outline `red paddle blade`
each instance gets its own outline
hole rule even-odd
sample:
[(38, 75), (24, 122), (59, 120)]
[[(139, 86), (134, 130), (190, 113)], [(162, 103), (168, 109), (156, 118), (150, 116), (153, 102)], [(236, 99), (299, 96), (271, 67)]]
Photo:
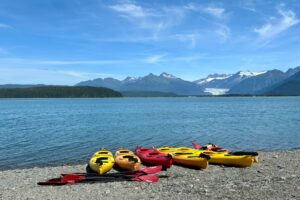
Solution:
[(79, 182), (84, 180), (86, 179), (85, 176), (81, 176), (76, 174), (68, 174), (64, 176), (63, 176), (60, 178), (61, 182), (67, 182), (69, 184), (74, 184), (75, 182)]
[(76, 181), (71, 178), (67, 179), (63, 179), (63, 177), (59, 177), (61, 178), (55, 178), (47, 180), (49, 181), (43, 182), (39, 182), (36, 184), (41, 185), (45, 185), (43, 186), (48, 185), (59, 186), (69, 184), (74, 184), (78, 181)]
[(136, 177), (130, 179), (131, 181), (144, 182), (155, 183), (159, 181), (159, 177), (155, 176), (150, 176), (145, 175)]
[(192, 144), (195, 149), (201, 149), (202, 147), (202, 146), (194, 141), (193, 140)]
[(146, 174), (155, 174), (161, 171), (162, 170), (162, 166), (160, 165), (158, 166), (148, 167), (138, 170), (139, 171), (140, 171)]

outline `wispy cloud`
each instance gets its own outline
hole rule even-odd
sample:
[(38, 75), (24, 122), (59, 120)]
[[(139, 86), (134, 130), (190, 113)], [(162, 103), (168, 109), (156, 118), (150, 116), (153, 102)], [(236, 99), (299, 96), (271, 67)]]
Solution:
[(165, 22), (162, 18), (160, 14), (153, 10), (149, 8), (145, 8), (138, 4), (133, 2), (128, 2), (124, 3), (121, 3), (109, 6), (109, 8), (116, 12), (122, 17), (126, 19), (130, 22), (137, 28), (150, 31), (151, 35), (152, 35), (153, 39), (157, 39), (161, 31), (162, 30), (166, 27), (166, 23)]
[(267, 23), (262, 26), (258, 28), (255, 28), (254, 31), (255, 32), (261, 37), (259, 38), (263, 40), (267, 40), (267, 41), (272, 39), (282, 32), (299, 23), (299, 19), (297, 18), (295, 13), (291, 10), (284, 9), (283, 5), (281, 5), (277, 10), (280, 16), (280, 18), (276, 17), (271, 17)]
[[(207, 19), (203, 18), (204, 19), (209, 23), (213, 25), (213, 27), (216, 27), (211, 31), (213, 32), (223, 41), (227, 40), (227, 37), (228, 39), (230, 33), (230, 29), (229, 26), (226, 25), (226, 20), (227, 16), (225, 10), (226, 9), (222, 7), (212, 6), (206, 6), (198, 4), (192, 3), (190, 3), (185, 6), (186, 11), (187, 10), (203, 13), (211, 17)], [(191, 40), (192, 41), (196, 41), (194, 40), (198, 37), (194, 37), (197, 35), (192, 35)]]
[[(147, 30), (151, 34), (152, 40), (160, 40), (161, 38), (160, 36), (163, 31), (170, 29), (177, 25), (179, 25), (189, 9), (184, 6), (162, 6), (157, 8), (151, 7), (146, 7), (134, 2), (127, 2), (125, 3), (121, 3), (109, 6), (109, 8), (118, 13), (122, 17), (126, 19), (130, 22), (137, 28), (143, 30)], [(146, 37), (147, 41), (150, 38)]]
[(124, 16), (125, 17), (143, 18), (152, 15), (151, 12), (146, 10), (140, 6), (133, 3), (124, 3), (122, 4), (118, 4), (110, 6), (110, 8), (118, 12)]
[[(135, 32), (137, 35), (137, 37), (133, 37), (132, 36), (130, 40), (126, 39), (126, 42), (135, 42), (137, 39), (140, 43), (140, 39), (139, 35), (143, 35), (142, 39), (155, 41), (162, 41), (171, 39), (176, 40), (187, 43), (189, 48), (194, 48), (197, 46), (198, 40), (200, 36), (199, 32), (194, 30), (190, 30), (189, 33), (177, 33), (169, 34), (175, 29), (174, 27), (181, 24), (188, 15), (186, 15), (190, 12), (200, 13), (200, 17), (207, 23), (211, 23), (211, 31), (214, 32), (217, 37), (221, 38), (222, 41), (225, 41), (228, 37), (230, 32), (230, 28), (225, 24), (226, 16), (225, 8), (210, 5), (206, 6), (199, 4), (194, 3), (190, 3), (182, 5), (175, 5), (156, 7), (147, 7), (144, 5), (131, 1), (127, 1), (124, 3), (120, 3), (108, 6), (108, 8), (119, 14), (122, 17), (127, 20), (135, 26), (133, 27), (142, 30), (139, 32)], [(151, 37), (146, 37), (145, 32), (141, 32), (144, 30), (150, 33)], [(163, 34), (167, 32), (169, 35)]]
[(90, 72), (78, 71), (61, 70), (49, 70), (63, 75), (65, 75), (70, 76), (76, 78), (82, 79), (83, 80), (95, 78), (104, 77), (113, 76), (113, 74), (99, 73)]
[(224, 13), (225, 9), (220, 7), (212, 7), (210, 6), (205, 8), (204, 7), (203, 11), (206, 12), (211, 15), (215, 17), (222, 17)]
[(187, 10), (196, 11), (208, 14), (214, 17), (222, 17), (225, 13), (225, 9), (221, 7), (211, 6), (205, 6), (198, 4), (190, 3), (186, 5), (183, 7)]
[(83, 64), (98, 65), (117, 64), (126, 62), (126, 60), (45, 60), (33, 59), (13, 58), (0, 58), (0, 63), (6, 64), (10, 64), (27, 65), (81, 65)]
[(0, 84), (7, 84), (11, 83), (16, 84), (52, 84), (56, 85), (59, 84), (68, 85), (72, 85), (78, 83), (78, 82), (101, 77), (114, 77), (118, 78), (121, 77), (117, 74), (113, 74), (101, 73), (81, 71), (69, 70), (50, 69), (36, 68), (0, 68)]
[(186, 55), (182, 56), (168, 55), (167, 57), (167, 54), (157, 54), (159, 55), (154, 55), (150, 56), (143, 60), (141, 61), (149, 64), (166, 63), (171, 63), (176, 62), (176, 63), (180, 62), (189, 63), (195, 61), (200, 60), (206, 57), (204, 56), (206, 55), (200, 54)]
[(240, 7), (243, 9), (253, 12), (257, 12), (256, 7), (256, 5), (255, 0), (244, 0), (240, 2)]
[(144, 61), (147, 63), (151, 64), (155, 64), (159, 62), (159, 60), (160, 62), (162, 58), (166, 57), (166, 54), (160, 54), (158, 55), (154, 55), (147, 57)]
[(198, 39), (201, 37), (201, 34), (196, 32), (192, 33), (182, 34), (176, 34), (172, 36), (171, 37), (177, 40), (184, 42), (189, 42), (191, 48), (195, 48), (197, 44)]
[(230, 29), (227, 25), (223, 24), (217, 24), (217, 30), (216, 28), (215, 32), (222, 40), (223, 41), (227, 40), (230, 34)]
[(11, 28), (13, 27), (7, 24), (3, 23), (0, 22), (0, 28), (4, 28), (3, 29), (7, 28)]

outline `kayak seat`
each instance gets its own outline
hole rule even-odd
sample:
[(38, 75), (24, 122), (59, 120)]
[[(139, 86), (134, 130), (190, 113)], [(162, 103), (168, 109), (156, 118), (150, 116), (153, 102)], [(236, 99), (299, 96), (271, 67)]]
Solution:
[(129, 151), (120, 151), (120, 153), (129, 153)]
[(97, 160), (95, 162), (100, 165), (104, 164), (102, 163), (107, 163), (108, 158), (106, 157), (99, 157), (101, 158), (97, 158)]
[(138, 162), (138, 159), (133, 156), (127, 155), (128, 156), (123, 156), (123, 158), (127, 158), (128, 160), (133, 162), (136, 163)]
[(212, 158), (210, 156), (203, 153), (202, 152), (199, 156), (199, 157), (204, 158), (208, 160)]
[(98, 154), (108, 154), (108, 152), (98, 152)]
[(159, 155), (159, 152), (152, 152), (147, 155), (153, 156), (154, 155)]

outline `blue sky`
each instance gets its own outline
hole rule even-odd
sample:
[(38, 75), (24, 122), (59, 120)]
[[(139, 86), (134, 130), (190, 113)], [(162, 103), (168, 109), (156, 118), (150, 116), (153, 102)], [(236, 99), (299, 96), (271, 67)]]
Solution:
[(262, 71), (275, 68), (283, 70), (300, 65), (300, 5), (298, 0), (280, 1), (261, 1), (255, 0), (233, 1), (207, 1), (167, 0), (135, 1), (127, 0), (123, 1), (95, 0), (9, 0), (0, 0), (0, 84), (13, 83), (25, 84), (32, 83), (57, 84), (74, 84), (80, 81), (101, 77), (114, 77), (120, 79), (130, 76), (143, 76), (151, 72), (157, 74), (167, 72), (188, 80), (195, 80), (206, 76), (211, 73), (233, 73), (240, 70)]

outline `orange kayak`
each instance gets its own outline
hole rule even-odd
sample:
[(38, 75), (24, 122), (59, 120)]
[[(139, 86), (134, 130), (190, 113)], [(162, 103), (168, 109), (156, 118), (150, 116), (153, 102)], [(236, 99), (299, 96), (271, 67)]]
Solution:
[(120, 148), (115, 154), (115, 161), (116, 165), (120, 167), (122, 169), (131, 171), (136, 170), (140, 167), (141, 163), (141, 161), (139, 157), (135, 155), (132, 151), (126, 149)]

